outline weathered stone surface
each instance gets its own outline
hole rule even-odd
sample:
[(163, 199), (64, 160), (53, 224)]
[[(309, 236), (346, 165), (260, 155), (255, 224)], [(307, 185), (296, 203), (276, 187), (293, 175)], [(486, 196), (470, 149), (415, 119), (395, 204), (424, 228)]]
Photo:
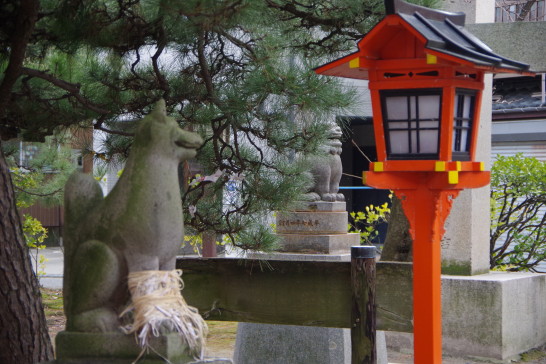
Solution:
[(277, 234), (346, 234), (348, 225), (348, 214), (346, 211), (326, 212), (318, 212), (299, 211), (295, 212), (286, 212), (277, 214), (276, 223)]
[[(98, 359), (70, 359), (66, 360), (57, 360), (40, 363), (41, 364), (134, 364), (134, 360), (110, 359), (104, 359), (106, 360)], [(205, 359), (203, 360), (194, 360), (184, 363), (185, 364), (233, 364), (232, 360), (226, 359)], [(155, 360), (151, 360), (145, 359), (138, 361), (138, 364), (164, 364), (166, 363), (163, 359)]]
[(66, 222), (64, 236), (65, 249), (64, 282), (65, 311), (67, 318), (67, 330), (82, 332), (118, 332), (121, 324), (119, 314), (126, 307), (129, 300), (127, 277), (129, 273), (147, 270), (171, 270), (175, 268), (175, 261), (183, 236), (183, 220), (177, 167), (181, 161), (195, 156), (197, 148), (203, 143), (198, 134), (182, 131), (174, 119), (166, 116), (165, 105), (161, 100), (153, 112), (141, 121), (136, 131), (133, 145), (123, 173), (115, 187), (107, 197), (103, 198), (101, 189), (92, 176), (79, 173), (72, 175), (67, 183), (65, 195), (65, 210)]
[(321, 327), (310, 327), (283, 325), (275, 325), (240, 323), (237, 332), (236, 346), (234, 354), (234, 362), (238, 364), (320, 364), (327, 363), (336, 364), (351, 363), (350, 329), (336, 329)]
[[(114, 333), (83, 333), (62, 331), (56, 336), (56, 352), (57, 360), (51, 363), (62, 364), (97, 364), (101, 363), (116, 364), (130, 364), (138, 358), (142, 350), (137, 344), (134, 336)], [(149, 350), (138, 363), (147, 364), (164, 364), (166, 359), (173, 364), (200, 363), (232, 363), (227, 359), (211, 359), (196, 361), (187, 354), (186, 346), (180, 336), (176, 334), (168, 334), (152, 339), (150, 344), (154, 351)]]
[(302, 202), (300, 206), (294, 210), (297, 211), (306, 211), (325, 212), (342, 211), (346, 211), (346, 201), (325, 202), (327, 201), (314, 201), (312, 202)]
[(344, 201), (344, 195), (339, 192), (339, 185), (342, 174), (342, 165), (340, 156), (342, 149), (342, 144), (340, 140), (342, 133), (341, 129), (336, 123), (332, 123), (329, 131), (328, 142), (322, 148), (326, 155), (313, 158), (310, 162), (312, 166), (310, 172), (313, 177), (313, 185), (307, 194), (307, 198), (312, 201), (327, 201), (331, 202), (338, 201)]
[(351, 246), (355, 246), (360, 244), (360, 237), (358, 233), (350, 233), (346, 234), (324, 235), (309, 235), (287, 234), (277, 234), (280, 238), (278, 252), (285, 252), (313, 254), (340, 254), (347, 253), (350, 249)]
[(488, 274), (470, 277), (443, 276), (442, 285), (444, 347), (452, 354), (472, 353), (472, 355), (502, 359), (510, 358), (520, 353), (542, 345), (546, 342), (546, 306), (543, 301), (546, 296), (546, 275), (529, 273), (513, 273), (493, 272)]
[[(238, 364), (296, 364), (351, 364), (351, 341), (349, 329), (341, 329), (321, 327), (310, 327), (283, 325), (275, 325), (240, 323), (238, 328), (234, 358), (234, 362)], [(376, 336), (377, 364), (388, 364), (384, 331), (378, 331)]]
[[(456, 355), (473, 356), (505, 360), (536, 347), (543, 345), (546, 341), (546, 306), (543, 301), (546, 296), (546, 274), (492, 272), (484, 275), (468, 276), (442, 276), (443, 351), (447, 354)], [(397, 350), (411, 351), (413, 346), (412, 334), (387, 332), (387, 345)]]
[[(137, 344), (135, 336), (121, 333), (88, 333), (72, 332), (62, 331), (56, 337), (56, 358), (61, 361), (71, 359), (118, 359), (135, 360), (140, 354), (142, 350)], [(185, 353), (186, 346), (180, 336), (176, 334), (167, 334), (154, 339), (149, 343), (155, 352), (151, 351), (146, 355), (146, 360), (159, 360), (163, 357), (174, 363), (185, 363), (193, 359)]]
[(276, 260), (299, 261), (340, 261), (349, 262), (351, 259), (350, 251), (345, 254), (316, 254), (294, 253), (270, 253), (254, 252), (248, 254), (248, 259), (271, 260)]

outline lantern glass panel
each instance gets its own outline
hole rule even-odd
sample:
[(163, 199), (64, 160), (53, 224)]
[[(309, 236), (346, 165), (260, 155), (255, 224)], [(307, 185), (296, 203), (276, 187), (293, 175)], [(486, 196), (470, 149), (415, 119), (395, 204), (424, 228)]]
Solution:
[(388, 153), (388, 159), (437, 159), (439, 150), (441, 94), (441, 89), (411, 89), (409, 90), (384, 90), (380, 92), (381, 97), (385, 135)]
[(388, 113), (391, 119), (396, 120), (403, 120), (407, 119), (408, 115), (408, 106), (407, 97), (403, 96), (393, 96), (395, 97), (390, 97), (386, 99)]
[(470, 149), (472, 133), (472, 127), (474, 120), (475, 105), (476, 91), (473, 90), (457, 89), (454, 102), (453, 133), (453, 137), (452, 148), (453, 160), (470, 160)]

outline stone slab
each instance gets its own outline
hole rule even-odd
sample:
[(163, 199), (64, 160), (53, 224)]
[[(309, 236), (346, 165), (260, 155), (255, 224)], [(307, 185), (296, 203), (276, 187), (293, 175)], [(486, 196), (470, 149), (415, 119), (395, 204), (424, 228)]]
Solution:
[(358, 233), (350, 233), (346, 234), (324, 235), (310, 235), (288, 234), (276, 234), (281, 238), (278, 244), (279, 246), (278, 252), (293, 252), (309, 254), (341, 254), (350, 252), (350, 247), (355, 246), (360, 244), (360, 237)]
[(299, 211), (304, 211), (325, 212), (346, 211), (346, 202), (342, 201), (331, 202), (321, 201), (315, 201), (313, 202), (303, 202), (294, 210)]
[(295, 364), (350, 363), (351, 354), (350, 349), (350, 329), (336, 329), (320, 327), (309, 327), (299, 326), (239, 323), (234, 356), (234, 362), (238, 364)]
[[(350, 329), (341, 329), (322, 327), (308, 327), (300, 326), (239, 323), (234, 354), (234, 362), (238, 364), (339, 364), (351, 364), (351, 344)], [(384, 332), (380, 331), (376, 335), (377, 357), (377, 364), (388, 364)]]
[[(83, 333), (62, 331), (56, 337), (56, 354), (57, 360), (53, 363), (62, 364), (85, 364), (89, 363), (130, 364), (139, 356), (142, 350), (136, 343), (134, 336), (121, 333)], [(156, 364), (165, 363), (165, 359), (174, 364), (199, 363), (231, 363), (231, 361), (222, 359), (214, 359), (202, 361), (196, 361), (186, 353), (186, 347), (180, 335), (173, 333), (154, 338), (150, 342), (150, 346), (154, 349), (147, 352), (139, 363), (144, 364)]]
[(248, 259), (271, 260), (301, 261), (345, 261), (347, 262), (351, 260), (350, 251), (345, 254), (315, 254), (293, 253), (271, 253), (253, 252), (249, 252), (247, 257)]
[[(42, 364), (134, 364), (134, 361), (126, 359), (125, 360), (113, 359), (69, 359), (65, 360), (57, 360), (39, 363)], [(191, 361), (184, 364), (233, 364), (232, 360), (226, 359), (203, 359), (205, 360)], [(146, 359), (138, 361), (138, 364), (164, 364), (167, 363), (163, 360), (151, 360)]]
[[(445, 354), (459, 356), (471, 356), (505, 360), (510, 359), (533, 348), (546, 344), (546, 304), (544, 300), (546, 296), (546, 274), (491, 272), (487, 274), (472, 276), (442, 276), (443, 349)], [(387, 332), (387, 346), (402, 351), (411, 351), (413, 345), (412, 334)]]
[(346, 211), (326, 212), (295, 211), (297, 212), (277, 212), (276, 223), (277, 234), (346, 234), (348, 227), (348, 214)]

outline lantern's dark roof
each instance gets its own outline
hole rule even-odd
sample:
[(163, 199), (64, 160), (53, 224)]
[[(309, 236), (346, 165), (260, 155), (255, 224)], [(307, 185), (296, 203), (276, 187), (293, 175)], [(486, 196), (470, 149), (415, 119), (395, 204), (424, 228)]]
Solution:
[(360, 63), (359, 57), (365, 60), (380, 59), (380, 55), (389, 43), (388, 39), (396, 39), (398, 29), (406, 28), (416, 37), (420, 36), (425, 48), (435, 55), (446, 60), (479, 68), (486, 72), (505, 73), (518, 73), (532, 75), (528, 64), (512, 60), (494, 53), (490, 48), (464, 28), (465, 13), (453, 13), (431, 9), (407, 3), (401, 0), (385, 0), (387, 16), (358, 42), (359, 51), (353, 53), (315, 68), (315, 72), (326, 75), (359, 79), (368, 79), (368, 67)]
[(492, 108), (494, 115), (521, 113), (529, 114), (533, 113), (546, 111), (546, 104), (542, 104), (541, 85), (541, 79), (538, 77), (522, 77), (498, 79), (494, 81), (493, 100)]
[(407, 3), (401, 0), (386, 0), (385, 2), (387, 13), (396, 14), (402, 18), (426, 39), (426, 48), (459, 58), (487, 68), (512, 70), (519, 72), (529, 72), (529, 65), (509, 59), (495, 53), (486, 45), (471, 33), (464, 29), (464, 13), (452, 13), (430, 9)]

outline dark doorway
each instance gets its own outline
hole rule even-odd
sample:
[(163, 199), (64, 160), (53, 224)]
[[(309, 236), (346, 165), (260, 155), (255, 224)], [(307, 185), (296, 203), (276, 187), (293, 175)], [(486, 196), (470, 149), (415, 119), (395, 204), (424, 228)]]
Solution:
[[(339, 117), (338, 120), (343, 129), (342, 152), (341, 156), (343, 169), (343, 174), (340, 184), (340, 192), (344, 194), (347, 204), (347, 210), (350, 212), (364, 211), (366, 206), (373, 205), (378, 206), (390, 201), (389, 198), (390, 191), (371, 188), (362, 184), (362, 172), (369, 170), (369, 161), (377, 161), (372, 117)], [(378, 227), (380, 233), (375, 243), (383, 243), (385, 238), (387, 225), (383, 224)]]

